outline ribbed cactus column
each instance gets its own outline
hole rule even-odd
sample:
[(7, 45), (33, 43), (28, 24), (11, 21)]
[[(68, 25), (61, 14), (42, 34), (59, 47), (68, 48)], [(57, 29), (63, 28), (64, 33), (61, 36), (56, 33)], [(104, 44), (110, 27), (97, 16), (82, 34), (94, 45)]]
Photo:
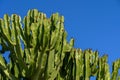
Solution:
[(90, 50), (86, 51), (85, 50), (84, 57), (84, 62), (85, 66), (84, 69), (85, 73), (84, 74), (85, 80), (89, 80), (91, 72), (90, 64), (90, 60), (89, 56), (90, 58), (90, 53), (88, 51)]
[(75, 66), (76, 64), (75, 69), (76, 67), (75, 72), (76, 76), (75, 74), (74, 79), (78, 80), (83, 79), (84, 75), (84, 71), (85, 73), (84, 68), (85, 64), (84, 66), (84, 61), (83, 56), (84, 56), (81, 49), (77, 49), (79, 50), (76, 50), (75, 55), (75, 62), (76, 62)]
[(107, 55), (105, 55), (101, 58), (99, 58), (98, 65), (98, 69), (97, 80), (110, 80), (110, 76), (109, 67), (107, 61)]
[(120, 80), (120, 74), (118, 74), (118, 72), (120, 68), (120, 59), (116, 60), (114, 63), (113, 61), (113, 65), (112, 69), (113, 67), (112, 72), (112, 79), (110, 80)]

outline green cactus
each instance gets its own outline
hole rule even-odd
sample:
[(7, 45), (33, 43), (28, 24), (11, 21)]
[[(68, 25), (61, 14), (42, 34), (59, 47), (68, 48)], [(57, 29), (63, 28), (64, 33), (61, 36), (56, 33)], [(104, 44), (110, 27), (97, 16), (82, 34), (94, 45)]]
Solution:
[[(0, 46), (1, 44), (2, 48), (0, 51), (0, 80), (21, 80), (19, 79), (28, 80), (89, 80), (91, 76), (96, 76), (96, 80), (120, 80), (120, 76), (118, 75), (118, 71), (120, 68), (120, 59), (116, 60), (113, 64), (113, 69), (112, 73), (110, 73), (109, 68), (109, 66), (107, 62), (107, 55), (100, 57), (99, 58), (98, 51), (93, 51), (90, 49), (82, 51), (81, 49), (76, 49), (72, 46), (74, 46), (74, 39), (71, 39), (69, 43), (66, 39), (67, 35), (67, 33), (64, 29), (64, 17), (59, 15), (58, 13), (54, 14), (49, 18), (47, 18), (45, 14), (38, 11), (39, 10), (33, 9), (33, 10), (29, 10), (27, 16), (24, 17), (24, 18), (21, 23), (21, 19), (19, 15), (13, 14), (11, 17), (6, 14), (5, 14), (3, 19), (0, 19)], [(8, 63), (5, 58), (1, 55), (5, 53), (5, 51), (10, 51), (9, 59), (10, 59)]]

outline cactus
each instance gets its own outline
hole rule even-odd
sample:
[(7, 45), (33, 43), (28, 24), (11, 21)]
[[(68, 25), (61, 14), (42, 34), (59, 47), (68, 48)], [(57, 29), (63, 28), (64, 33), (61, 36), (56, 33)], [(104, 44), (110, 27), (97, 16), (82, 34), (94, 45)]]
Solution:
[[(17, 80), (21, 79), (26, 80), (89, 80), (91, 76), (97, 76), (96, 80), (120, 80), (120, 76), (118, 75), (118, 71), (120, 68), (120, 59), (116, 60), (113, 64), (113, 69), (112, 73), (110, 73), (109, 68), (109, 66), (107, 62), (107, 55), (105, 55), (101, 57), (99, 57), (98, 51), (93, 51), (90, 49), (82, 51), (81, 49), (76, 49), (72, 46), (74, 46), (74, 39), (71, 39), (69, 43), (66, 39), (67, 35), (67, 33), (64, 29), (64, 17), (59, 15), (58, 13), (53, 14), (50, 18), (47, 18), (45, 14), (35, 9), (31, 10), (29, 10), (27, 16), (26, 15), (22, 21), (20, 17), (21, 16), (14, 14), (11, 17), (6, 14), (5, 14), (3, 19), (0, 19), (0, 46), (1, 44), (2, 48), (0, 51), (0, 80)], [(9, 59), (8, 63), (5, 58), (2, 56), (5, 52), (6, 51), (10, 51)]]

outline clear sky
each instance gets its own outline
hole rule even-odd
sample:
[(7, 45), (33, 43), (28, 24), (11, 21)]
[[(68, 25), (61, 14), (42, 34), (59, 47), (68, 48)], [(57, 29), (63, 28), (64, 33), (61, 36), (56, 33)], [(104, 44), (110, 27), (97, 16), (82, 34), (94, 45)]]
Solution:
[(43, 0), (2, 0), (0, 2), (0, 18), (2, 18), (5, 13), (8, 13), (10, 15), (14, 13), (18, 14), (23, 17), (26, 15), (28, 10), (31, 9), (35, 9), (35, 8), (47, 14), (47, 15), (49, 18), (51, 14), (54, 13), (58, 12), (65, 17), (65, 29), (66, 29), (68, 33), (68, 38), (66, 39), (70, 40), (70, 38), (74, 38), (75, 40), (75, 46), (73, 47), (84, 49), (90, 48), (94, 50), (98, 50), (100, 54), (100, 56), (104, 54), (108, 54), (109, 56), (109, 63), (111, 66), (111, 62), (112, 62), (117, 59), (120, 58), (120, 1), (118, 0), (47, 0), (49, 1)]

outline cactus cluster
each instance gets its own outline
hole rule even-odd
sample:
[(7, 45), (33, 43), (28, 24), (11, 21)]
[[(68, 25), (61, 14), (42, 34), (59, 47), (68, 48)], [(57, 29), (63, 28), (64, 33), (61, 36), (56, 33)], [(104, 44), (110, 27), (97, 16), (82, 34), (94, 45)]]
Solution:
[[(0, 19), (0, 46), (1, 44), (2, 48), (0, 51), (0, 80), (21, 80), (19, 79), (26, 80), (89, 80), (91, 76), (96, 76), (96, 80), (120, 80), (120, 75), (119, 77), (118, 73), (120, 66), (120, 61), (119, 59), (114, 62), (113, 65), (112, 73), (110, 75), (109, 66), (107, 62), (107, 55), (100, 57), (99, 56), (97, 51), (93, 51), (90, 49), (82, 51), (81, 49), (76, 49), (73, 47), (74, 43), (74, 41), (72, 38), (69, 43), (66, 38), (67, 37), (67, 33), (64, 29), (64, 17), (59, 15), (58, 13), (53, 14), (50, 18), (47, 18), (45, 14), (38, 11), (38, 10), (34, 9), (28, 11), (27, 16), (26, 15), (22, 21), (19, 15), (13, 14), (11, 17), (6, 14), (5, 14), (3, 19)], [(9, 62), (7, 62), (3, 55), (6, 51), (10, 51), (9, 60)]]

